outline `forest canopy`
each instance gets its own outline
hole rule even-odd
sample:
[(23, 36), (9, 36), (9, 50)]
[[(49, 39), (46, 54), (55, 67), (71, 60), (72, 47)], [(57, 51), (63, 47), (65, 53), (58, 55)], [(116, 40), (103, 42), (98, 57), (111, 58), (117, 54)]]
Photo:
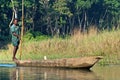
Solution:
[[(53, 36), (56, 35), (71, 35), (74, 29), (76, 28), (80, 30), (82, 32), (86, 32), (89, 28), (94, 26), (98, 31), (104, 30), (107, 29), (107, 30), (118, 29), (120, 24), (120, 0), (24, 0), (24, 10), (25, 8), (24, 17), (25, 17), (24, 22), (25, 28), (25, 32), (30, 31), (34, 32), (36, 31), (41, 33), (42, 34)], [(5, 39), (3, 38), (9, 37), (9, 24), (12, 18), (13, 9), (11, 0), (1, 0), (0, 3), (0, 26), (0, 40)], [(22, 13), (22, 1), (20, 0), (12, 0), (14, 1), (14, 5), (16, 9), (18, 14), (19, 24), (21, 27)]]

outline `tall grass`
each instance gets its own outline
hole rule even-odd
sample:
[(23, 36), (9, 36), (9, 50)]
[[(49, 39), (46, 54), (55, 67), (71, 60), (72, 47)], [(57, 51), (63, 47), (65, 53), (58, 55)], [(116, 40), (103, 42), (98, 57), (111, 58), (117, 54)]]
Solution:
[[(43, 59), (44, 56), (47, 56), (48, 59), (65, 58), (77, 57), (88, 56), (104, 56), (104, 58), (105, 59), (101, 60), (101, 64), (104, 63), (116, 63), (120, 63), (119, 58), (120, 60), (120, 30), (114, 31), (104, 31), (98, 34), (96, 30), (93, 28), (94, 29), (90, 29), (88, 33), (84, 33), (84, 34), (79, 32), (79, 31), (77, 32), (69, 38), (64, 39), (58, 38), (46, 39), (41, 41), (37, 40), (38, 41), (32, 40), (34, 41), (25, 41), (23, 45), (23, 50), (22, 57), (23, 61), (25, 59), (29, 59), (33, 60), (37, 59)], [(12, 51), (12, 47), (9, 43), (8, 48), (8, 50), (2, 51), (0, 55), (0, 59), (10, 59)], [(16, 55), (19, 57), (19, 54)], [(8, 56), (8, 58), (6, 57), (4, 56)]]

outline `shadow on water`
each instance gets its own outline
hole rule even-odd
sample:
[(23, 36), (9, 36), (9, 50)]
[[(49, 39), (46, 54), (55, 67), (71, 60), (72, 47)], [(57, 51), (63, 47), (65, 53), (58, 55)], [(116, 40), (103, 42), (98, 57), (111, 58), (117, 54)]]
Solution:
[(76, 69), (78, 70), (70, 69), (65, 69), (49, 68), (43, 68), (29, 67), (25, 67), (9, 68), (1, 67), (0, 70), (0, 80), (100, 80), (98, 76), (95, 76), (97, 75), (93, 72), (88, 70), (82, 70)]

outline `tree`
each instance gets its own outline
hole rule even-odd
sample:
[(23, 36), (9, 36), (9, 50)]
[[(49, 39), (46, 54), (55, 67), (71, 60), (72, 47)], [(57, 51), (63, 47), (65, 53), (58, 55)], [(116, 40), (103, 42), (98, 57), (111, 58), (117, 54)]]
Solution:
[(60, 32), (60, 28), (64, 29), (62, 31), (64, 32), (61, 34), (65, 34), (65, 26), (67, 19), (68, 18), (72, 16), (72, 12), (71, 14), (70, 10), (67, 5), (67, 1), (65, 0), (56, 0), (53, 6), (54, 11), (58, 14), (55, 16), (55, 28), (57, 31), (58, 36)]
[[(76, 15), (77, 15), (77, 18), (79, 23), (80, 30), (83, 30), (83, 33), (86, 29), (88, 27), (88, 15), (89, 15), (89, 12), (88, 12), (92, 5), (97, 2), (97, 0), (78, 0), (76, 1), (76, 5), (75, 6), (76, 6)], [(83, 24), (83, 25), (82, 25)], [(83, 26), (83, 27), (82, 27)]]
[[(33, 32), (38, 31), (43, 34), (54, 36), (55, 35), (64, 35), (69, 34), (73, 32), (74, 28), (78, 27), (81, 31), (86, 32), (89, 28), (92, 25), (96, 25), (96, 27), (99, 31), (102, 30), (106, 29), (110, 30), (113, 28), (117, 29), (120, 25), (120, 1), (118, 0), (25, 0), (25, 6), (24, 8), (25, 12), (24, 17), (25, 15), (25, 31), (29, 31), (30, 30)], [(3, 40), (4, 37), (9, 35), (9, 27), (8, 27), (12, 17), (13, 11), (13, 6), (11, 1), (13, 1), (15, 9), (16, 10), (18, 14), (18, 18), (20, 21), (19, 25), (20, 23), (21, 25), (22, 9), (22, 4), (21, 0), (1, 0), (0, 3), (0, 24), (1, 22), (0, 31), (0, 40)]]
[[(3, 38), (7, 39), (6, 38), (6, 36), (10, 36), (8, 35), (9, 33), (9, 23), (11, 16), (10, 12), (12, 12), (11, 8), (10, 10), (10, 4), (9, 6), (10, 2), (10, 1), (9, 1), (4, 0), (0, 1), (0, 20), (1, 18), (0, 22), (1, 26), (0, 24), (0, 40), (5, 40)], [(3, 3), (4, 3), (4, 4), (3, 5)]]
[(120, 23), (119, 24), (120, 18), (119, 14), (120, 16), (120, 10), (119, 12), (120, 8), (120, 1), (118, 0), (104, 0), (104, 4), (103, 2), (105, 8), (107, 9), (107, 16), (106, 14), (107, 21), (108, 25), (107, 23), (107, 28), (110, 29), (111, 29), (114, 25), (116, 29), (118, 27)]

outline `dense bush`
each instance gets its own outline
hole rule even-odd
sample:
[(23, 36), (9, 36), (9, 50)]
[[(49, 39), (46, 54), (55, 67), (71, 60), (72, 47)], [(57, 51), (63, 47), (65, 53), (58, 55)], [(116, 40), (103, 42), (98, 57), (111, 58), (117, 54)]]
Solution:
[(42, 40), (45, 40), (51, 37), (48, 36), (46, 35), (41, 34), (43, 33), (37, 32), (39, 31), (34, 32), (30, 30), (31, 31), (26, 32), (24, 38), (25, 41), (29, 41), (33, 40), (37, 41), (40, 40), (38, 41)]

